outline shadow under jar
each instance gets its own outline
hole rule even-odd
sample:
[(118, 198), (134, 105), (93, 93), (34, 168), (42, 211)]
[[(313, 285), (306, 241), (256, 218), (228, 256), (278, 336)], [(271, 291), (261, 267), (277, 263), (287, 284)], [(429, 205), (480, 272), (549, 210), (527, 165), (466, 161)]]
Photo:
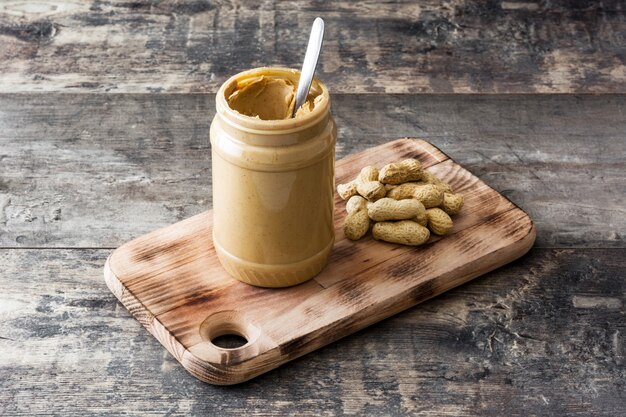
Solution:
[(218, 91), (216, 99), (216, 115), (211, 124), (210, 135), (212, 150), (213, 204), (213, 242), (222, 265), (231, 276), (249, 284), (265, 287), (284, 287), (299, 284), (318, 274), (326, 264), (334, 242), (333, 209), (336, 126), (330, 111), (330, 99), (327, 88), (318, 80), (314, 80), (307, 100), (294, 119), (290, 117), (295, 103), (295, 90), (299, 77), (299, 71), (283, 68), (259, 68), (240, 73), (227, 80)]

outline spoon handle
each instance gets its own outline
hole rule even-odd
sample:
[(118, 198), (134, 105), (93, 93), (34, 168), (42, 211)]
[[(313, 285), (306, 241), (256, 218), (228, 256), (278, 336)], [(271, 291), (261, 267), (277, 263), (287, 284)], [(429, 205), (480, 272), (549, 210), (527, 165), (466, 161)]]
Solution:
[(307, 48), (298, 85), (296, 96), (296, 105), (294, 109), (294, 116), (298, 109), (303, 105), (307, 98), (314, 75), (320, 52), (322, 46), (324, 31), (324, 22), (322, 18), (317, 17), (313, 23)]

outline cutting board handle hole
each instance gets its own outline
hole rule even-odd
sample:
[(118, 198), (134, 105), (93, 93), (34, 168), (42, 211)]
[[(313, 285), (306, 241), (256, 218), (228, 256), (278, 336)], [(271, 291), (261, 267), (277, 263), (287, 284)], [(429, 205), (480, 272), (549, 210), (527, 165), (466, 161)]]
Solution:
[(233, 350), (242, 349), (256, 342), (260, 334), (260, 329), (256, 326), (246, 319), (244, 315), (236, 311), (225, 311), (212, 314), (203, 321), (200, 327), (200, 333), (203, 340), (209, 342), (218, 349), (227, 350)]
[(212, 339), (211, 343), (219, 348), (226, 349), (234, 349), (242, 347), (246, 345), (248, 341), (244, 336), (233, 333), (218, 336)]

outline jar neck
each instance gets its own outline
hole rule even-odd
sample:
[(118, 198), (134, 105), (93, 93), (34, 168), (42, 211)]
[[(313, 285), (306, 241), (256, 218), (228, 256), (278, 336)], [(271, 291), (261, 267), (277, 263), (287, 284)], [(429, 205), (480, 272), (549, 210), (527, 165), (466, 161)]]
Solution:
[(311, 112), (295, 118), (280, 120), (264, 120), (239, 113), (230, 107), (227, 99), (236, 88), (238, 82), (263, 75), (271, 77), (283, 77), (290, 80), (297, 86), (301, 72), (292, 69), (284, 68), (257, 68), (237, 74), (226, 81), (220, 88), (216, 96), (216, 116), (220, 118), (222, 129), (234, 139), (256, 146), (286, 146), (301, 143), (320, 134), (327, 126), (330, 116), (330, 100), (327, 88), (317, 79), (313, 80), (314, 87), (320, 91), (323, 97)]

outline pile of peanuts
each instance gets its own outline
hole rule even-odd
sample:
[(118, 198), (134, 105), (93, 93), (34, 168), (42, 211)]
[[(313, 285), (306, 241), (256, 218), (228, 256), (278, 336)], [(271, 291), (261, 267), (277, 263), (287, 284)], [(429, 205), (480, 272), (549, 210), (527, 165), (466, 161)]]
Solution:
[(338, 184), (337, 191), (343, 200), (347, 200), (346, 207), (348, 214), (345, 220), (344, 233), (348, 239), (357, 240), (365, 236), (371, 228), (374, 239), (405, 245), (416, 246), (424, 244), (429, 238), (431, 232), (437, 235), (446, 235), (453, 227), (451, 216), (459, 213), (463, 205), (463, 196), (454, 193), (450, 185), (423, 169), (419, 161), (415, 159), (407, 159), (402, 161), (385, 165), (380, 171), (375, 166), (367, 166), (362, 169), (356, 179), (346, 184)]

